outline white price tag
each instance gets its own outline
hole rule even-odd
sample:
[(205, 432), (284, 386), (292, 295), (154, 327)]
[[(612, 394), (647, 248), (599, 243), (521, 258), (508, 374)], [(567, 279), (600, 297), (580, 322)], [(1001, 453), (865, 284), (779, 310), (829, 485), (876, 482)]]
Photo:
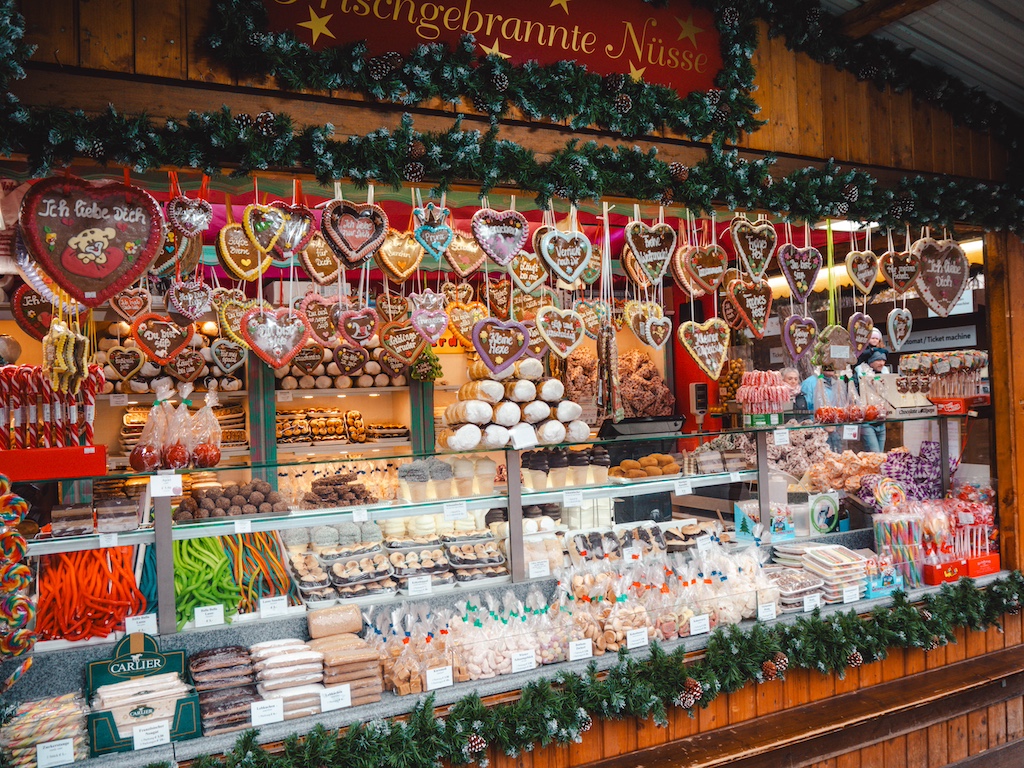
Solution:
[(406, 592), (407, 596), (415, 596), (428, 595), (432, 593), (432, 584), (430, 575), (425, 575), (421, 576), (413, 576), (408, 578)]
[(622, 549), (622, 558), (627, 561), (634, 561), (642, 559), (642, 548), (638, 546), (631, 546)]
[(157, 614), (149, 613), (141, 615), (125, 617), (125, 630), (127, 634), (143, 633), (150, 635), (155, 635), (158, 633)]
[(856, 425), (845, 425), (843, 428), (843, 433), (842, 440), (859, 440), (859, 427)]
[(452, 501), (444, 504), (443, 511), (445, 521), (457, 521), (464, 520), (468, 517), (466, 501)]
[(692, 482), (688, 479), (680, 479), (675, 482), (675, 495), (680, 496), (685, 496), (693, 494)]
[(135, 726), (133, 728), (133, 750), (139, 750), (159, 746), (170, 743), (170, 724), (167, 720)]
[(583, 490), (575, 489), (573, 490), (568, 490), (563, 493), (563, 507), (580, 507), (583, 503)]
[(854, 603), (860, 599), (859, 588), (856, 586), (851, 586), (849, 587), (844, 587), (842, 595), (844, 604)]
[(427, 692), (441, 688), (450, 687), (454, 684), (453, 677), (453, 668), (449, 666), (427, 669), (426, 678), (426, 686)]
[(698, 552), (704, 552), (710, 549), (712, 544), (710, 535), (704, 535), (696, 538), (695, 542)]
[(113, 548), (118, 546), (118, 533), (102, 533), (98, 535), (99, 548)]
[(774, 444), (777, 447), (790, 445), (790, 435), (788, 429), (776, 429), (773, 433)]
[(570, 641), (569, 646), (569, 660), (574, 661), (588, 659), (593, 657), (593, 647), (592, 640), (588, 639), (580, 639), (582, 640)]
[(514, 652), (511, 656), (512, 673), (517, 673), (536, 669), (536, 656), (534, 651), (530, 650)]
[(536, 431), (535, 429), (514, 429), (510, 431), (512, 449), (517, 450), (526, 450), (534, 448), (538, 445)]
[(648, 633), (646, 628), (639, 628), (626, 631), (627, 649), (631, 650), (639, 648), (646, 647), (649, 643)]
[(973, 525), (975, 518), (973, 512), (958, 512), (958, 520), (961, 525)]
[(741, 482), (741, 477), (740, 472), (734, 471), (729, 473), (730, 478), (730, 482)]
[(324, 713), (352, 706), (351, 697), (351, 689), (350, 684), (344, 684), (339, 686), (326, 689), (320, 692), (320, 696), (321, 712)]
[(369, 515), (368, 511), (364, 508), (356, 508), (351, 511), (352, 515), (352, 520), (357, 523), (366, 522), (369, 520)]
[(247, 519), (245, 520), (238, 520), (234, 521), (234, 530), (235, 534), (247, 534), (252, 532), (252, 521)]
[(111, 394), (109, 402), (111, 406), (128, 406), (128, 394)]
[(254, 727), (276, 723), (283, 722), (284, 718), (283, 699), (277, 698), (251, 703), (251, 725)]
[(757, 617), (759, 621), (769, 621), (777, 618), (777, 608), (776, 603), (772, 602), (758, 605), (758, 615)]
[(708, 614), (704, 614), (700, 615), (696, 615), (690, 618), (690, 635), (693, 636), (702, 634), (706, 634), (710, 632), (710, 622)]
[(261, 618), (268, 618), (284, 616), (288, 614), (288, 597), (283, 595), (266, 598), (261, 598), (259, 602), (259, 609)]
[(830, 356), (835, 360), (845, 360), (850, 358), (850, 347), (846, 345), (831, 345), (830, 352)]
[(804, 596), (803, 601), (803, 612), (811, 612), (820, 607), (820, 593), (814, 593)]
[(289, 402), (293, 402), (293, 393), (290, 391), (281, 390), (276, 392), (276, 402), (280, 403)]
[(73, 763), (75, 759), (74, 752), (74, 742), (71, 738), (36, 744), (36, 761), (38, 768), (53, 768)]
[(528, 561), (528, 574), (529, 578), (542, 578), (550, 575), (550, 562), (546, 559), (542, 560)]
[(208, 606), (197, 606), (194, 613), (195, 621), (195, 626), (198, 628), (222, 625), (225, 623), (224, 612), (224, 606), (220, 604)]
[(178, 496), (182, 495), (182, 479), (180, 475), (172, 474), (161, 474), (150, 477), (151, 498), (164, 498)]

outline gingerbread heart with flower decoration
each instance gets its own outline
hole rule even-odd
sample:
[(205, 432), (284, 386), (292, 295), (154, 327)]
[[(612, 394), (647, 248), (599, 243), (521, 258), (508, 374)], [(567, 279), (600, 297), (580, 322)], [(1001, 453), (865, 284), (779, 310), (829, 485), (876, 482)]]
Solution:
[(262, 308), (268, 311), (273, 309), (269, 303), (257, 299), (249, 300), (240, 300), (234, 297), (223, 300), (218, 308), (218, 320), (222, 333), (228, 338), (249, 348), (248, 342), (241, 332), (243, 317), (247, 311), (253, 308)]
[(383, 272), (394, 282), (401, 284), (405, 282), (418, 268), (423, 258), (424, 252), (422, 247), (411, 233), (394, 230), (390, 230), (380, 248), (374, 255), (374, 259)]
[(190, 347), (186, 347), (173, 357), (164, 367), (164, 372), (179, 381), (184, 382), (193, 382), (201, 373), (203, 368), (206, 364), (202, 355), (196, 350)]
[(210, 310), (213, 293), (212, 289), (202, 281), (192, 279), (190, 280), (173, 280), (167, 295), (167, 302), (176, 312), (188, 320), (193, 322), (197, 320)]
[(353, 376), (362, 370), (365, 365), (369, 360), (369, 353), (362, 347), (343, 344), (334, 349), (334, 363), (337, 365), (341, 375)]
[(429, 343), (409, 320), (399, 322), (389, 322), (382, 327), (379, 334), (380, 341), (385, 350), (408, 364), (414, 363)]
[(75, 301), (93, 309), (100, 306), (121, 290), (136, 282), (160, 253), (164, 240), (163, 218), (158, 203), (143, 189), (116, 182), (93, 182), (71, 177), (58, 177), (39, 181), (30, 188), (23, 198), (20, 215), (20, 229), (24, 244), (40, 268)]
[(385, 322), (394, 322), (405, 318), (409, 312), (408, 300), (404, 296), (387, 292), (382, 293), (378, 293), (375, 298), (376, 311)]
[(454, 232), (451, 236), (444, 252), (445, 258), (452, 269), (460, 278), (465, 278), (480, 268), (486, 259), (486, 254), (477, 242), (469, 235), (459, 232)]
[(499, 374), (509, 368), (526, 353), (529, 342), (529, 331), (522, 323), (515, 321), (503, 321), (492, 318), (484, 318), (473, 327), (473, 346), (483, 362), (492, 373)]
[(314, 343), (308, 343), (297, 352), (292, 359), (291, 364), (298, 368), (304, 375), (313, 375), (313, 372), (323, 363), (325, 356), (325, 348), (321, 345)]
[(436, 344), (444, 334), (449, 324), (449, 318), (444, 309), (435, 309), (417, 308), (412, 315), (410, 321), (413, 326), (429, 344)]
[(546, 305), (561, 307), (557, 294), (548, 288), (540, 289), (536, 294), (526, 294), (516, 290), (512, 291), (512, 304), (511, 315), (513, 319), (522, 322), (535, 319), (540, 308)]
[(967, 286), (970, 276), (970, 265), (965, 253), (956, 241), (948, 239), (938, 241), (930, 237), (918, 239), (911, 247), (911, 252), (920, 262), (920, 270), (916, 279), (916, 289), (920, 297), (931, 310), (941, 317), (947, 317), (950, 311), (960, 298)]
[(608, 318), (610, 312), (607, 303), (601, 300), (590, 301), (581, 299), (576, 302), (574, 308), (583, 320), (585, 334), (592, 339), (597, 340), (598, 336), (598, 331)]
[(543, 359), (550, 349), (547, 343), (541, 335), (536, 323), (533, 319), (528, 321), (523, 321), (523, 326), (527, 328), (529, 337), (526, 353), (526, 356), (532, 357), (536, 359)]
[[(722, 247), (717, 245), (711, 245), (704, 247), (689, 247), (684, 254), (681, 248), (677, 253), (677, 259), (681, 260), (683, 269), (686, 276), (694, 286), (702, 291), (710, 293), (716, 290), (721, 283), (728, 268), (728, 255)], [(673, 268), (674, 274), (680, 270), (674, 263)]]
[(822, 255), (819, 250), (811, 246), (800, 248), (791, 243), (785, 243), (778, 250), (777, 258), (785, 278), (794, 297), (801, 302), (806, 302), (812, 292), (823, 263)]
[(337, 329), (333, 321), (331, 310), (336, 303), (336, 299), (328, 299), (310, 290), (299, 303), (299, 308), (306, 316), (312, 336), (321, 344), (330, 345), (334, 339)]
[(885, 251), (879, 261), (879, 268), (884, 278), (899, 296), (905, 293), (915, 282), (920, 271), (920, 262), (918, 258), (913, 252), (907, 251), (900, 252), (894, 251)]
[(206, 200), (199, 198), (189, 198), (182, 195), (178, 195), (169, 200), (166, 206), (167, 220), (171, 227), (182, 236), (188, 238), (196, 238), (206, 231), (210, 227), (213, 217), (212, 205)]
[(521, 250), (513, 258), (509, 263), (508, 270), (514, 285), (523, 292), (528, 294), (542, 287), (547, 279), (548, 273), (541, 258), (536, 254)]
[(862, 312), (857, 311), (853, 313), (849, 319), (847, 329), (850, 336), (852, 349), (855, 357), (859, 356), (867, 347), (869, 343), (871, 334), (874, 329), (874, 322), (870, 316)]
[(216, 365), (223, 373), (230, 374), (244, 365), (247, 355), (247, 349), (242, 345), (225, 338), (215, 338), (211, 345), (211, 354)]
[(846, 258), (846, 264), (848, 275), (855, 286), (861, 293), (866, 294), (870, 293), (878, 277), (879, 263), (877, 255), (872, 251), (858, 251), (854, 250), (849, 252)]
[(488, 316), (487, 308), (483, 303), (474, 301), (475, 302), (453, 302), (449, 304), (446, 310), (450, 320), (450, 326), (454, 335), (466, 346), (472, 346), (472, 331), (476, 323)]
[(734, 303), (738, 312), (744, 323), (752, 332), (756, 338), (762, 339), (770, 312), (772, 301), (772, 289), (765, 280), (759, 283), (749, 283), (742, 279), (731, 281), (727, 288), (727, 293)]
[(723, 319), (715, 317), (699, 324), (694, 321), (685, 321), (679, 327), (677, 333), (682, 346), (704, 372), (713, 380), (718, 380), (727, 360), (731, 333), (729, 326)]
[(287, 307), (270, 310), (260, 307), (254, 307), (247, 310), (243, 315), (241, 323), (241, 336), (254, 354), (274, 369), (282, 368), (290, 363), (293, 358), (309, 339), (310, 330), (304, 314), (299, 310)]
[(112, 310), (126, 322), (131, 323), (137, 316), (151, 311), (152, 299), (150, 292), (144, 287), (132, 287), (119, 292), (110, 299), (109, 304)]
[(166, 365), (179, 353), (188, 346), (194, 333), (194, 328), (192, 324), (183, 327), (173, 322), (172, 318), (152, 313), (147, 313), (136, 318), (131, 327), (131, 334), (139, 348), (149, 359), (160, 365)]
[(738, 216), (730, 222), (730, 235), (743, 268), (755, 283), (760, 283), (776, 247), (777, 233), (773, 224), (767, 221), (754, 223), (742, 216)]
[(812, 350), (817, 338), (818, 327), (816, 322), (812, 317), (793, 314), (788, 317), (783, 324), (782, 329), (783, 343), (791, 358), (795, 362), (801, 359)]
[(592, 243), (582, 231), (572, 230), (564, 232), (554, 228), (548, 228), (540, 238), (540, 254), (550, 271), (558, 278), (569, 284), (573, 284), (580, 278), (590, 263), (592, 252)]
[(487, 302), (493, 315), (501, 319), (508, 319), (510, 315), (513, 290), (512, 282), (507, 278), (489, 279), (485, 285)]
[(564, 359), (576, 349), (586, 336), (583, 318), (574, 310), (564, 310), (551, 306), (545, 306), (538, 311), (535, 323), (539, 333), (553, 353)]
[(895, 352), (899, 352), (909, 338), (913, 328), (913, 316), (911, 312), (904, 308), (894, 308), (889, 313), (887, 319), (887, 327), (890, 344)]
[(675, 252), (677, 237), (676, 229), (662, 222), (651, 227), (642, 221), (630, 221), (626, 226), (624, 232), (625, 242), (649, 281), (653, 284), (659, 284), (669, 267), (670, 261)]
[(321, 230), (331, 247), (350, 265), (359, 265), (381, 247), (389, 231), (389, 221), (384, 209), (375, 204), (359, 204), (344, 200), (332, 200), (324, 208), (321, 220)]
[(525, 244), (529, 236), (529, 229), (527, 221), (524, 215), (514, 210), (499, 211), (489, 208), (484, 208), (477, 211), (472, 218), (471, 225), (472, 232), (477, 242), (486, 254), (499, 265), (506, 266)]

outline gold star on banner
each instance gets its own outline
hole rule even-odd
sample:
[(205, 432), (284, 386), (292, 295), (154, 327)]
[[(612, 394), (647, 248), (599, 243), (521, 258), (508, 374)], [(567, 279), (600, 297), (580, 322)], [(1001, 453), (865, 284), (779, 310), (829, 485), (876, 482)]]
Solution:
[(694, 47), (697, 47), (696, 35), (704, 30), (696, 26), (693, 22), (693, 15), (691, 14), (686, 21), (676, 17), (676, 21), (681, 25), (681, 31), (677, 39), (678, 40), (688, 39), (693, 43)]
[(317, 15), (311, 5), (309, 8), (310, 20), (306, 22), (301, 22), (297, 25), (311, 30), (312, 36), (312, 44), (316, 44), (318, 40), (319, 36), (323, 35), (336, 40), (336, 36), (328, 29), (327, 24), (332, 18), (334, 14), (327, 14), (321, 17)]
[(642, 79), (646, 69), (646, 67), (638, 67), (630, 60), (630, 76), (633, 80), (638, 82)]
[(509, 59), (511, 55), (503, 53), (499, 49), (499, 39), (496, 37), (493, 46), (489, 47), (479, 43), (478, 44), (486, 55), (496, 55), (504, 59)]
[(551, 0), (549, 8), (560, 7), (564, 10), (567, 15), (569, 14), (569, 9), (567, 4), (570, 0)]

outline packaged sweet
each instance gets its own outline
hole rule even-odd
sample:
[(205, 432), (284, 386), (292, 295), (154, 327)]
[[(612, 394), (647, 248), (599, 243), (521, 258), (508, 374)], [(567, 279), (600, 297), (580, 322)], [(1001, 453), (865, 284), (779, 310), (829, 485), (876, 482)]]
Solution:
[(221, 428), (213, 410), (219, 405), (216, 387), (211, 386), (205, 397), (205, 404), (192, 418), (192, 454), (194, 465), (198, 468), (208, 468), (216, 466), (221, 460)]
[(167, 469), (180, 469), (188, 467), (191, 460), (193, 435), (191, 419), (186, 402), (193, 389), (192, 384), (187, 382), (180, 385), (180, 393), (181, 401), (168, 418), (167, 428), (164, 434), (161, 452), (162, 466)]
[(133, 469), (139, 472), (153, 472), (162, 466), (162, 450), (168, 423), (168, 416), (174, 412), (169, 402), (174, 392), (172, 384), (167, 380), (160, 380), (157, 384), (156, 398), (153, 406), (150, 410), (143, 430), (137, 443), (130, 453), (129, 462)]

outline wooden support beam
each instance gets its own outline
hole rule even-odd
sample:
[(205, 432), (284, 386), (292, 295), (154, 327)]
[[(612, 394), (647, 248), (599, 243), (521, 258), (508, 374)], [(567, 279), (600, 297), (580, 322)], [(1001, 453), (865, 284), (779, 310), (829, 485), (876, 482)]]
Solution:
[(855, 40), (870, 34), (933, 4), (937, 0), (868, 0), (861, 5), (847, 12), (840, 17), (840, 23), (844, 33)]

